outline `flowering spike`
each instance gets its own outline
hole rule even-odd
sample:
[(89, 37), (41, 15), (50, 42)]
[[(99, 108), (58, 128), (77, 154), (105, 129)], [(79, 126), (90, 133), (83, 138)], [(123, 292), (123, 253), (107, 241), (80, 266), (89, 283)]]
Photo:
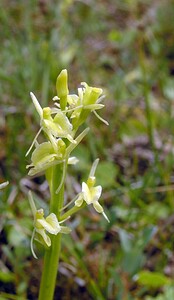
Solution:
[[(105, 106), (100, 102), (103, 98), (102, 93), (102, 89), (90, 86), (86, 83), (82, 82), (77, 94), (69, 94), (68, 83), (68, 77), (67, 70), (63, 69), (57, 77), (56, 85), (57, 95), (53, 98), (54, 104), (54, 108), (46, 107), (42, 108), (34, 94), (30, 93), (33, 103), (40, 118), (40, 129), (33, 141), (31, 146), (27, 152), (26, 157), (35, 145), (35, 149), (31, 156), (31, 164), (26, 167), (29, 168), (29, 175), (34, 175), (45, 171), (51, 193), (51, 198), (53, 203), (51, 207), (61, 206), (56, 201), (63, 203), (63, 195), (59, 192), (65, 181), (67, 164), (75, 164), (78, 160), (73, 157), (69, 157), (71, 153), (81, 141), (88, 132), (90, 128), (87, 128), (76, 137), (75, 137), (80, 125), (84, 123), (91, 112), (92, 112), (103, 122), (108, 126), (108, 122), (101, 118), (96, 112)], [(37, 258), (34, 249), (34, 240), (38, 240), (43, 246), (50, 247), (53, 240), (50, 235), (56, 235), (60, 233), (68, 234), (71, 230), (65, 226), (61, 226), (55, 214), (52, 211), (48, 216), (44, 217), (44, 209), (37, 209), (33, 200), (31, 192), (29, 192), (29, 200), (34, 219), (34, 227), (31, 242), (31, 250), (34, 257)], [(97, 158), (92, 165), (89, 175), (86, 182), (82, 182), (82, 188), (80, 193), (64, 207), (59, 209), (60, 212), (74, 202), (76, 207), (66, 213), (63, 218), (77, 211), (79, 207), (92, 204), (95, 210), (99, 213), (109, 222), (109, 220), (99, 202), (102, 193), (102, 189), (101, 185), (95, 186), (96, 180), (95, 173), (99, 160)], [(47, 140), (39, 145), (37, 139), (41, 131), (43, 131)], [(59, 186), (55, 188), (55, 182), (56, 176), (60, 176), (59, 181)], [(56, 164), (61, 164), (57, 171), (55, 167)], [(60, 193), (56, 197), (55, 193)], [(55, 251), (54, 245), (52, 250)]]

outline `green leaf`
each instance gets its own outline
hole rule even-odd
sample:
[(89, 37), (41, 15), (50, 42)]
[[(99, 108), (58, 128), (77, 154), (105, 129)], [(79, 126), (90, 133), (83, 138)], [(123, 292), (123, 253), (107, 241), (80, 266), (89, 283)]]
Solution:
[(97, 184), (100, 184), (103, 188), (107, 188), (111, 187), (115, 185), (116, 177), (116, 176), (118, 172), (116, 165), (115, 165), (111, 162), (99, 162), (99, 164), (97, 168), (96, 173)]
[(129, 233), (128, 233), (124, 230), (123, 229), (119, 229), (119, 235), (122, 248), (125, 253), (127, 253), (131, 251), (132, 249), (132, 241)]
[(26, 236), (20, 227), (19, 226), (19, 230), (18, 228), (14, 226), (15, 227), (11, 227), (8, 233), (8, 240), (10, 244), (11, 245), (15, 247), (20, 246), (25, 243), (25, 242), (27, 238)]
[(122, 263), (122, 267), (125, 271), (125, 272), (130, 274), (131, 275), (135, 274), (141, 268), (145, 262), (145, 257), (143, 253), (138, 249), (132, 249), (132, 250), (124, 255)]
[(90, 161), (90, 156), (89, 149), (82, 144), (79, 144), (77, 148), (76, 147), (74, 151), (73, 152), (73, 156), (75, 156), (79, 159), (79, 163), (74, 166), (75, 169), (78, 170), (79, 170), (85, 173), (89, 169)]
[(14, 274), (11, 272), (10, 271), (4, 272), (0, 270), (0, 281), (7, 283), (9, 282), (13, 282), (14, 280)]
[(139, 248), (143, 250), (147, 245), (155, 234), (157, 232), (158, 228), (155, 226), (149, 226), (145, 228), (144, 228), (142, 232), (141, 233), (141, 238), (140, 236), (136, 244), (138, 247)]
[(136, 279), (138, 283), (145, 286), (151, 288), (149, 287), (157, 288), (161, 287), (165, 285), (167, 285), (171, 283), (171, 279), (162, 274), (158, 272), (142, 271), (137, 274), (135, 279)]

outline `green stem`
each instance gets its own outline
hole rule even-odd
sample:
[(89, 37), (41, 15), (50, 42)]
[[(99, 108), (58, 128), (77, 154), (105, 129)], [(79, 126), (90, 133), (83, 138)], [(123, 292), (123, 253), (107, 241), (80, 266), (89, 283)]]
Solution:
[(157, 166), (158, 164), (158, 153), (156, 150), (154, 135), (154, 128), (152, 112), (150, 102), (149, 96), (150, 88), (148, 81), (147, 74), (147, 69), (145, 61), (144, 44), (144, 40), (143, 35), (140, 39), (140, 45), (139, 56), (140, 66), (142, 74), (143, 84), (143, 91), (145, 103), (145, 108), (147, 124), (147, 130), (149, 138), (150, 145), (152, 150), (154, 154), (154, 165)]
[(145, 103), (145, 107), (147, 123), (147, 128), (149, 139), (150, 144), (153, 150), (154, 150), (155, 147), (154, 138), (153, 124), (151, 110), (149, 96), (149, 85), (147, 79), (147, 74), (145, 62), (144, 45), (144, 43), (143, 36), (140, 40), (140, 49), (139, 53), (140, 65), (142, 74), (143, 84), (143, 91)]
[[(44, 263), (41, 281), (39, 295), (39, 300), (52, 300), (54, 296), (54, 292), (55, 288), (58, 269), (59, 260), (61, 247), (61, 234), (54, 236), (53, 235), (49, 238), (51, 238), (51, 247), (45, 251)], [(64, 186), (63, 184), (58, 194), (56, 194), (56, 191), (61, 181), (62, 173), (62, 169), (63, 165), (61, 163), (60, 165), (54, 166), (52, 172), (51, 196), (50, 212), (55, 213), (57, 216), (59, 221), (60, 215), (60, 214), (59, 210), (62, 208), (64, 199)]]
[(86, 205), (86, 204), (84, 201), (83, 204), (79, 207), (75, 206), (70, 209), (60, 217), (60, 221), (62, 221), (66, 219), (74, 214), (78, 211), (85, 207)]

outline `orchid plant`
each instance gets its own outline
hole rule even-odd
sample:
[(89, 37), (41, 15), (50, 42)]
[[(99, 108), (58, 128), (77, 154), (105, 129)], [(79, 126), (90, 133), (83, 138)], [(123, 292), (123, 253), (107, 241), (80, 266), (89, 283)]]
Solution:
[[(64, 205), (64, 187), (67, 169), (68, 164), (76, 164), (79, 160), (75, 157), (71, 156), (72, 152), (78, 145), (88, 132), (89, 128), (84, 129), (79, 135), (80, 127), (86, 120), (92, 111), (101, 121), (108, 125), (108, 122), (100, 117), (96, 111), (101, 109), (105, 106), (100, 102), (103, 100), (102, 89), (88, 86), (86, 82), (82, 82), (76, 94), (69, 94), (67, 70), (62, 70), (57, 78), (56, 85), (57, 94), (53, 99), (53, 103), (52, 107), (46, 107), (42, 108), (34, 94), (30, 93), (34, 105), (40, 119), (40, 128), (33, 141), (26, 155), (27, 157), (32, 150), (31, 158), (31, 162), (27, 167), (29, 176), (45, 174), (50, 190), (50, 196), (49, 215), (45, 218), (43, 207), (36, 208), (31, 191), (29, 193), (29, 201), (33, 216), (33, 233), (31, 239), (31, 250), (34, 257), (37, 258), (35, 251), (35, 241), (37, 241), (45, 247), (45, 253), (43, 270), (39, 294), (39, 300), (49, 300), (53, 299), (61, 247), (61, 238), (62, 234), (69, 234), (72, 230), (66, 226), (62, 226), (62, 223), (66, 221), (74, 214), (87, 205), (92, 204), (95, 210), (103, 216), (109, 223), (109, 220), (105, 213), (103, 208), (99, 202), (102, 191), (101, 185), (95, 186), (96, 179), (95, 174), (99, 159), (95, 159), (86, 182), (82, 182), (82, 188), (80, 193), (73, 199), (68, 204)], [(38, 138), (42, 130), (46, 140), (40, 144)]]

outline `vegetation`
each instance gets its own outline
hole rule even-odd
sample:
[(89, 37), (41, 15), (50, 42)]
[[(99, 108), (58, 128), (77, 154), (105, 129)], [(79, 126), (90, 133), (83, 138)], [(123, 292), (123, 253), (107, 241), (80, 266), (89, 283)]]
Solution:
[(111, 223), (109, 223), (91, 208), (83, 210), (65, 223), (72, 229), (71, 235), (64, 235), (55, 295), (55, 299), (76, 299), (80, 297), (84, 299), (132, 300), (169, 300), (174, 298), (173, 278), (174, 273), (173, 260), (174, 225), (173, 174), (173, 142), (174, 58), (174, 5), (172, 0), (143, 0), (75, 1), (71, 0), (57, 1), (2, 1), (0, 13), (1, 62), (0, 79), (1, 104), (0, 109), (0, 183), (9, 181), (9, 185), (0, 191), (0, 300), (8, 299), (33, 300), (38, 299), (38, 295), (44, 251), (43, 247), (38, 245), (37, 249), (38, 261), (33, 257), (30, 248), (30, 242), (33, 229), (33, 219), (28, 199), (28, 190), (32, 190), (37, 207), (41, 207), (48, 213), (49, 189), (44, 177), (40, 176), (28, 177), (26, 167), (31, 161), (25, 155), (39, 129), (38, 116), (34, 108), (28, 92), (34, 92), (39, 100), (42, 107), (48, 106), (55, 95), (55, 84), (58, 73), (63, 69), (67, 69), (70, 77), (69, 88), (73, 92), (82, 80), (94, 86), (104, 89), (106, 107), (101, 116), (109, 122), (108, 128), (93, 116), (89, 117), (91, 130), (80, 145), (74, 151), (74, 155), (80, 159), (80, 163), (72, 168), (66, 179), (66, 198), (68, 202), (81, 190), (81, 182), (85, 180), (92, 163), (97, 156), (101, 159), (96, 171), (97, 185), (101, 184), (103, 188), (101, 203)]

